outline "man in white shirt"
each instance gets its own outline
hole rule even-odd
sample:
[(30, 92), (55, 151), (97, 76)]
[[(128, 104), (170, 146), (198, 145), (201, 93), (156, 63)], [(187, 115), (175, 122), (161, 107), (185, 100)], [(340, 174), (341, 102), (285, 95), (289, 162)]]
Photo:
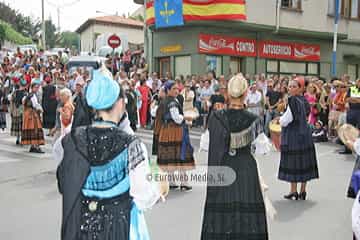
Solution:
[(262, 116), (263, 114), (262, 100), (263, 98), (261, 92), (260, 93), (257, 89), (257, 84), (255, 83), (253, 83), (250, 88), (246, 99), (246, 103), (249, 111), (257, 115), (258, 116)]
[(158, 76), (157, 72), (153, 72), (152, 76), (148, 78), (147, 82), (146, 80), (146, 84), (151, 90), (153, 87), (153, 82), (156, 82), (157, 85), (156, 90), (159, 90), (162, 84), (161, 80), (158, 77)]

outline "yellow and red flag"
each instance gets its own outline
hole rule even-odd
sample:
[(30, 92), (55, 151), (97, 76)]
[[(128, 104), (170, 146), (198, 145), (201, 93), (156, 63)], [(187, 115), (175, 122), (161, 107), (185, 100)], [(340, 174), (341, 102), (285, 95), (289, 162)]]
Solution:
[[(183, 0), (183, 16), (185, 21), (189, 21), (224, 20), (246, 20), (246, 6), (245, 0)], [(151, 25), (155, 23), (155, 18), (154, 3), (155, 2), (151, 1), (146, 3), (146, 24)]]

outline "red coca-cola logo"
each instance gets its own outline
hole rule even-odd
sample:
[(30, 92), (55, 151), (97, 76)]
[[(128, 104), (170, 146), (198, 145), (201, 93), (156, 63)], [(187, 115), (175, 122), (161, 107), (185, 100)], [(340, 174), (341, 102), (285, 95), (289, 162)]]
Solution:
[(209, 46), (212, 47), (219, 49), (224, 48), (226, 48), (226, 40), (224, 39), (217, 39), (211, 38), (209, 41)]

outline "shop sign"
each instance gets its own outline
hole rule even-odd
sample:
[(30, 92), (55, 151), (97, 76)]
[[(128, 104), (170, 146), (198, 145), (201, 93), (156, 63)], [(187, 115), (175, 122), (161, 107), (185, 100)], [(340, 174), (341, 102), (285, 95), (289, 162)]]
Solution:
[(283, 59), (303, 61), (320, 61), (320, 45), (314, 44), (289, 43), (284, 42), (268, 41), (260, 41), (258, 45), (259, 57), (266, 58)]
[(201, 34), (200, 33), (198, 47), (200, 53), (213, 54), (231, 55), (238, 56), (250, 56), (254, 57), (257, 53), (256, 48), (256, 41), (248, 39), (233, 37), (215, 35)]
[(181, 52), (183, 49), (182, 45), (178, 44), (176, 45), (174, 45), (164, 46), (160, 48), (160, 52), (164, 53), (168, 53)]

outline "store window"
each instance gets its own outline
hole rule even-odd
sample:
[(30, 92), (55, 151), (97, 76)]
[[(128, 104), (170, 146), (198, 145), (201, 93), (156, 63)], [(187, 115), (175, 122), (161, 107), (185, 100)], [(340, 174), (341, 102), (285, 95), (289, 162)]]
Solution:
[(191, 56), (179, 56), (175, 57), (175, 76), (179, 76), (182, 75), (184, 76), (191, 75)]
[(222, 57), (220, 56), (212, 56), (208, 55), (207, 57), (206, 55), (206, 72), (213, 71), (216, 73), (216, 76), (220, 76), (222, 73)]
[(266, 63), (266, 70), (267, 75), (289, 76), (294, 75), (292, 74), (303, 75), (319, 76), (320, 74), (320, 67), (319, 63), (305, 62), (293, 62), (289, 61), (271, 60), (267, 60)]
[(359, 76), (359, 71), (358, 73), (359, 67), (359, 65), (353, 64), (349, 64), (347, 68), (347, 73), (350, 77), (351, 82), (352, 81), (355, 81)]
[(284, 8), (299, 10), (301, 10), (302, 9), (301, 4), (301, 0), (281, 0), (281, 7)]
[(230, 62), (230, 70), (231, 74), (237, 74), (241, 72), (241, 58), (233, 57), (231, 57)]
[(313, 75), (318, 75), (319, 71), (319, 64), (317, 63), (308, 63), (308, 68), (307, 73)]
[(293, 73), (306, 74), (306, 63), (288, 62), (284, 61), (280, 61), (280, 72), (283, 73)]

